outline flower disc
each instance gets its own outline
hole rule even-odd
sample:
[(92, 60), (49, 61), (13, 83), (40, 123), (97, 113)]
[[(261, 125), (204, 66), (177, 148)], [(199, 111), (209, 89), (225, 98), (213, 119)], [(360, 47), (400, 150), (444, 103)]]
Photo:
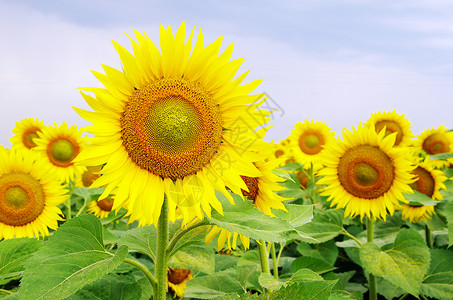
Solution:
[(27, 118), (20, 121), (21, 122), (16, 122), (15, 126), (12, 131), (15, 135), (11, 137), (11, 141), (14, 147), (17, 147), (21, 149), (31, 149), (36, 147), (36, 142), (35, 144), (34, 139), (38, 138), (38, 132), (41, 132), (45, 126), (44, 125), (43, 121), (39, 121), (38, 119)]
[(92, 213), (99, 218), (105, 218), (109, 215), (112, 210), (113, 205), (114, 201), (113, 197), (110, 196), (101, 200), (93, 200), (89, 203), (87, 211), (91, 213)]
[[(428, 155), (432, 155), (444, 153), (453, 152), (453, 132), (447, 130), (444, 126), (441, 126), (437, 129), (428, 129), (422, 132), (417, 138), (414, 142), (414, 146), (420, 150), (422, 150), (428, 154)], [(449, 165), (449, 161), (439, 160), (433, 160), (434, 166), (437, 168), (441, 168)]]
[(180, 269), (178, 268), (174, 269), (168, 268), (167, 271), (167, 290), (169, 286), (174, 292), (176, 297), (182, 298), (186, 289), (186, 281), (190, 280), (194, 277), (191, 271), (187, 269)]

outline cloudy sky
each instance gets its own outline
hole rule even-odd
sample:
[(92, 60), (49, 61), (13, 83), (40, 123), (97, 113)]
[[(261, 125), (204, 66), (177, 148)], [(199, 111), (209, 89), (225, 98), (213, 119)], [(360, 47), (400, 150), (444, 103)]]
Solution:
[(67, 122), (81, 126), (89, 125), (73, 111), (72, 106), (87, 108), (77, 88), (87, 86), (101, 86), (90, 71), (101, 71), (101, 63), (120, 69), (120, 61), (111, 42), (115, 40), (130, 50), (130, 43), (124, 33), (133, 34), (132, 29), (145, 32), (158, 44), (160, 24), (171, 25), (175, 30), (184, 20), (189, 29), (196, 25), (203, 30), (206, 44), (223, 35), (224, 47), (234, 41), (233, 58), (246, 57), (241, 71), (250, 70), (248, 80), (263, 78), (263, 82), (255, 92), (267, 92), (271, 98), (267, 106), (277, 108), (268, 138), (278, 141), (288, 136), (296, 123), (305, 119), (312, 119), (325, 122), (337, 133), (344, 127), (350, 128), (367, 119), (373, 112), (394, 110), (410, 119), (415, 135), (426, 129), (443, 125), (452, 129), (453, 69), (453, 0), (374, 0), (212, 1), (87, 0), (0, 0), (0, 144), (9, 147), (12, 127), (23, 118), (38, 118), (48, 124)]

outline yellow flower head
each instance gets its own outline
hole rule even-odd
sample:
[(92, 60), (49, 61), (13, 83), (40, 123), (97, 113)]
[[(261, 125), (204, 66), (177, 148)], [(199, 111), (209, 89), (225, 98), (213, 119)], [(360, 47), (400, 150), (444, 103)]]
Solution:
[(113, 197), (110, 196), (101, 200), (93, 200), (89, 203), (87, 211), (93, 214), (99, 218), (106, 218), (112, 210), (113, 205), (114, 201)]
[(321, 194), (329, 196), (329, 201), (339, 208), (345, 208), (345, 216), (355, 217), (360, 214), (361, 220), (365, 215), (369, 218), (377, 218), (386, 219), (387, 212), (393, 214), (395, 205), (399, 200), (407, 202), (401, 193), (411, 193), (412, 191), (409, 185), (413, 180), (413, 175), (410, 173), (414, 167), (409, 159), (408, 151), (404, 148), (394, 147), (395, 134), (386, 136), (382, 129), (378, 134), (373, 127), (360, 124), (357, 130), (349, 131), (344, 129), (342, 136), (343, 140), (326, 148), (323, 157), (324, 168), (317, 173), (322, 177), (317, 183), (325, 185)]
[(397, 209), (401, 209), (402, 211), (402, 216), (403, 220), (405, 220), (410, 219), (408, 220), (412, 223), (416, 223), (424, 221), (431, 219), (431, 214), (432, 216), (435, 212), (434, 205), (424, 206), (426, 205), (417, 206), (407, 205), (403, 204), (398, 206)]
[(36, 119), (31, 118), (27, 118), (20, 121), (21, 122), (16, 122), (16, 126), (12, 129), (14, 136), (10, 138), (13, 147), (17, 147), (20, 149), (31, 149), (36, 147), (36, 142), (35, 144), (34, 139), (38, 138), (38, 132), (41, 132), (45, 126), (43, 122)]
[[(134, 31), (137, 42), (131, 38), (133, 54), (114, 42), (122, 62), (122, 71), (103, 65), (105, 74), (93, 72), (105, 88), (83, 88), (95, 95), (81, 94), (94, 111), (76, 110), (83, 118), (94, 124), (85, 130), (95, 136), (90, 141), (90, 145), (76, 160), (87, 165), (105, 165), (93, 186), (105, 186), (104, 198), (116, 187), (113, 209), (124, 206), (130, 214), (130, 220), (139, 220), (140, 225), (157, 224), (165, 194), (168, 198), (169, 218), (174, 222), (176, 207), (193, 208), (186, 211), (200, 211), (195, 208), (201, 206), (209, 216), (211, 207), (221, 210), (221, 205), (215, 196), (214, 189), (218, 190), (230, 198), (225, 186), (236, 192), (246, 187), (240, 176), (258, 177), (260, 173), (252, 162), (257, 159), (252, 152), (259, 145), (254, 130), (268, 121), (269, 112), (257, 110), (264, 95), (250, 95), (261, 81), (256, 81), (240, 86), (247, 72), (234, 79), (243, 59), (230, 60), (233, 45), (220, 54), (221, 38), (205, 47), (201, 30), (192, 50), (193, 30), (186, 41), (186, 31), (184, 22), (173, 36), (171, 27), (161, 27), (160, 51), (147, 35)], [(195, 216), (185, 216), (190, 220)]]
[[(425, 152), (429, 155), (432, 155), (444, 153), (453, 152), (453, 132), (448, 130), (442, 125), (437, 129), (428, 129), (422, 132), (417, 138), (414, 142), (414, 147)], [(449, 165), (449, 161), (437, 160), (432, 160), (436, 168), (441, 168)]]
[(291, 153), (295, 161), (304, 165), (304, 168), (308, 169), (313, 164), (317, 164), (321, 163), (320, 159), (325, 147), (335, 143), (335, 135), (325, 123), (318, 121), (312, 121), (305, 120), (302, 124), (302, 122), (297, 123), (291, 133), (289, 145)]
[(10, 239), (16, 237), (34, 237), (45, 236), (49, 234), (48, 228), (57, 229), (59, 221), (64, 220), (59, 216), (62, 214), (58, 206), (66, 199), (64, 195), (66, 192), (43, 162), (39, 155), (33, 152), (17, 149), (10, 150), (12, 151), (0, 153), (0, 239)]
[(385, 136), (396, 132), (395, 147), (399, 147), (410, 146), (413, 136), (411, 129), (410, 123), (408, 119), (404, 118), (404, 114), (400, 115), (395, 110), (390, 112), (377, 112), (371, 115), (367, 122), (368, 125), (373, 125), (378, 133), (385, 128)]
[(69, 180), (74, 180), (82, 174), (86, 168), (84, 166), (74, 165), (74, 158), (83, 150), (86, 145), (86, 138), (82, 136), (83, 131), (78, 129), (74, 124), (69, 128), (67, 123), (63, 122), (62, 126), (55, 125), (46, 127), (40, 132), (38, 132), (39, 138), (34, 140), (37, 144), (36, 151), (39, 151), (47, 162), (50, 167), (51, 172), (56, 173), (60, 181), (65, 182), (69, 182)]
[(172, 289), (174, 292), (176, 297), (182, 298), (185, 292), (186, 288), (186, 281), (190, 280), (194, 277), (191, 271), (187, 269), (177, 269), (179, 268), (174, 269), (168, 268), (167, 271), (167, 291), (168, 293), (168, 288)]
[(442, 189), (446, 189), (444, 182), (448, 179), (442, 171), (435, 169), (434, 163), (428, 157), (423, 161), (417, 162), (417, 167), (411, 172), (416, 176), (416, 181), (410, 184), (411, 188), (435, 200), (442, 200), (443, 196), (440, 190)]

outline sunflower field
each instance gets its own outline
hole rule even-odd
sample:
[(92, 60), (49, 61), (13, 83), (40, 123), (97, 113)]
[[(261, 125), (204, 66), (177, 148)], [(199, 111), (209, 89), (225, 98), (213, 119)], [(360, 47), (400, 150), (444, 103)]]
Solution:
[(187, 34), (184, 22), (174, 35), (170, 26), (161, 28), (159, 41), (135, 30), (131, 37), (132, 53), (113, 41), (122, 63), (121, 71), (102, 64), (104, 72), (92, 72), (103, 87), (82, 87), (81, 97), (93, 110), (74, 109), (90, 126), (82, 128), (67, 123), (48, 125), (36, 118), (24, 118), (13, 127), (10, 148), (0, 147), (0, 299), (232, 299), (453, 299), (453, 131), (444, 126), (428, 129), (416, 136), (411, 131), (410, 121), (400, 111), (374, 112), (355, 127), (335, 133), (321, 120), (302, 120), (279, 142), (264, 141), (274, 112), (264, 109), (268, 95), (253, 93), (261, 81), (244, 82), (248, 73), (237, 74), (244, 59), (231, 60), (233, 44), (221, 52), (222, 38), (204, 46), (202, 31)]

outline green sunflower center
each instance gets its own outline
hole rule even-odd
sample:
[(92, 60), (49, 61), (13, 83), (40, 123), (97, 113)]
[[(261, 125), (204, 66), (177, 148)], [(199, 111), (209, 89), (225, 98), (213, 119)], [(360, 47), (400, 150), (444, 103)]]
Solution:
[(37, 146), (34, 142), (33, 139), (38, 138), (38, 134), (36, 133), (40, 130), (37, 128), (31, 128), (24, 132), (24, 133), (22, 136), (22, 141), (25, 146), (29, 149), (33, 148)]
[(422, 146), (425, 151), (429, 154), (431, 155), (436, 154), (449, 152), (450, 151), (449, 146), (449, 141), (445, 135), (440, 133), (434, 133), (425, 139)]
[(299, 146), (302, 152), (308, 155), (314, 155), (319, 153), (323, 148), (322, 146), (325, 144), (325, 140), (323, 135), (319, 132), (305, 132), (300, 136), (299, 141)]
[(395, 145), (396, 146), (400, 144), (403, 138), (404, 134), (403, 130), (400, 125), (396, 122), (391, 120), (383, 120), (376, 123), (375, 126), (376, 131), (379, 132), (385, 127), (386, 128), (385, 135), (386, 136), (396, 132), (396, 136)]
[(338, 172), (339, 180), (343, 188), (349, 193), (356, 197), (367, 199), (374, 199), (383, 195), (389, 190), (393, 183), (394, 177), (394, 168), (391, 160), (386, 153), (377, 147), (369, 145), (360, 145), (346, 151), (340, 159), (338, 166)]
[(67, 167), (73, 164), (72, 161), (78, 154), (79, 150), (78, 146), (69, 140), (63, 138), (59, 138), (50, 143), (47, 150), (48, 156), (51, 162), (55, 165), (61, 167)]
[(242, 193), (244, 197), (247, 197), (247, 199), (253, 201), (253, 203), (255, 203), (259, 189), (258, 181), (258, 177), (254, 177), (242, 176), (241, 177), (249, 190), (248, 192), (244, 190), (242, 190)]
[(134, 92), (127, 103), (120, 121), (122, 130), (122, 142), (128, 155), (137, 166), (163, 178), (177, 179), (194, 174), (208, 164), (217, 152), (222, 140), (222, 120), (219, 108), (214, 102), (211, 95), (199, 84), (182, 79), (160, 79)]
[(43, 211), (45, 204), (45, 196), (41, 184), (34, 178), (27, 174), (19, 173), (11, 173), (0, 176), (0, 223), (12, 226), (23, 226), (35, 220)]
[(432, 197), (434, 193), (435, 189), (435, 181), (433, 177), (430, 172), (423, 168), (419, 166), (417, 168), (412, 171), (412, 174), (416, 175), (417, 179), (416, 181), (411, 184), (410, 183), (411, 188), (419, 192), (424, 194), (429, 197)]

